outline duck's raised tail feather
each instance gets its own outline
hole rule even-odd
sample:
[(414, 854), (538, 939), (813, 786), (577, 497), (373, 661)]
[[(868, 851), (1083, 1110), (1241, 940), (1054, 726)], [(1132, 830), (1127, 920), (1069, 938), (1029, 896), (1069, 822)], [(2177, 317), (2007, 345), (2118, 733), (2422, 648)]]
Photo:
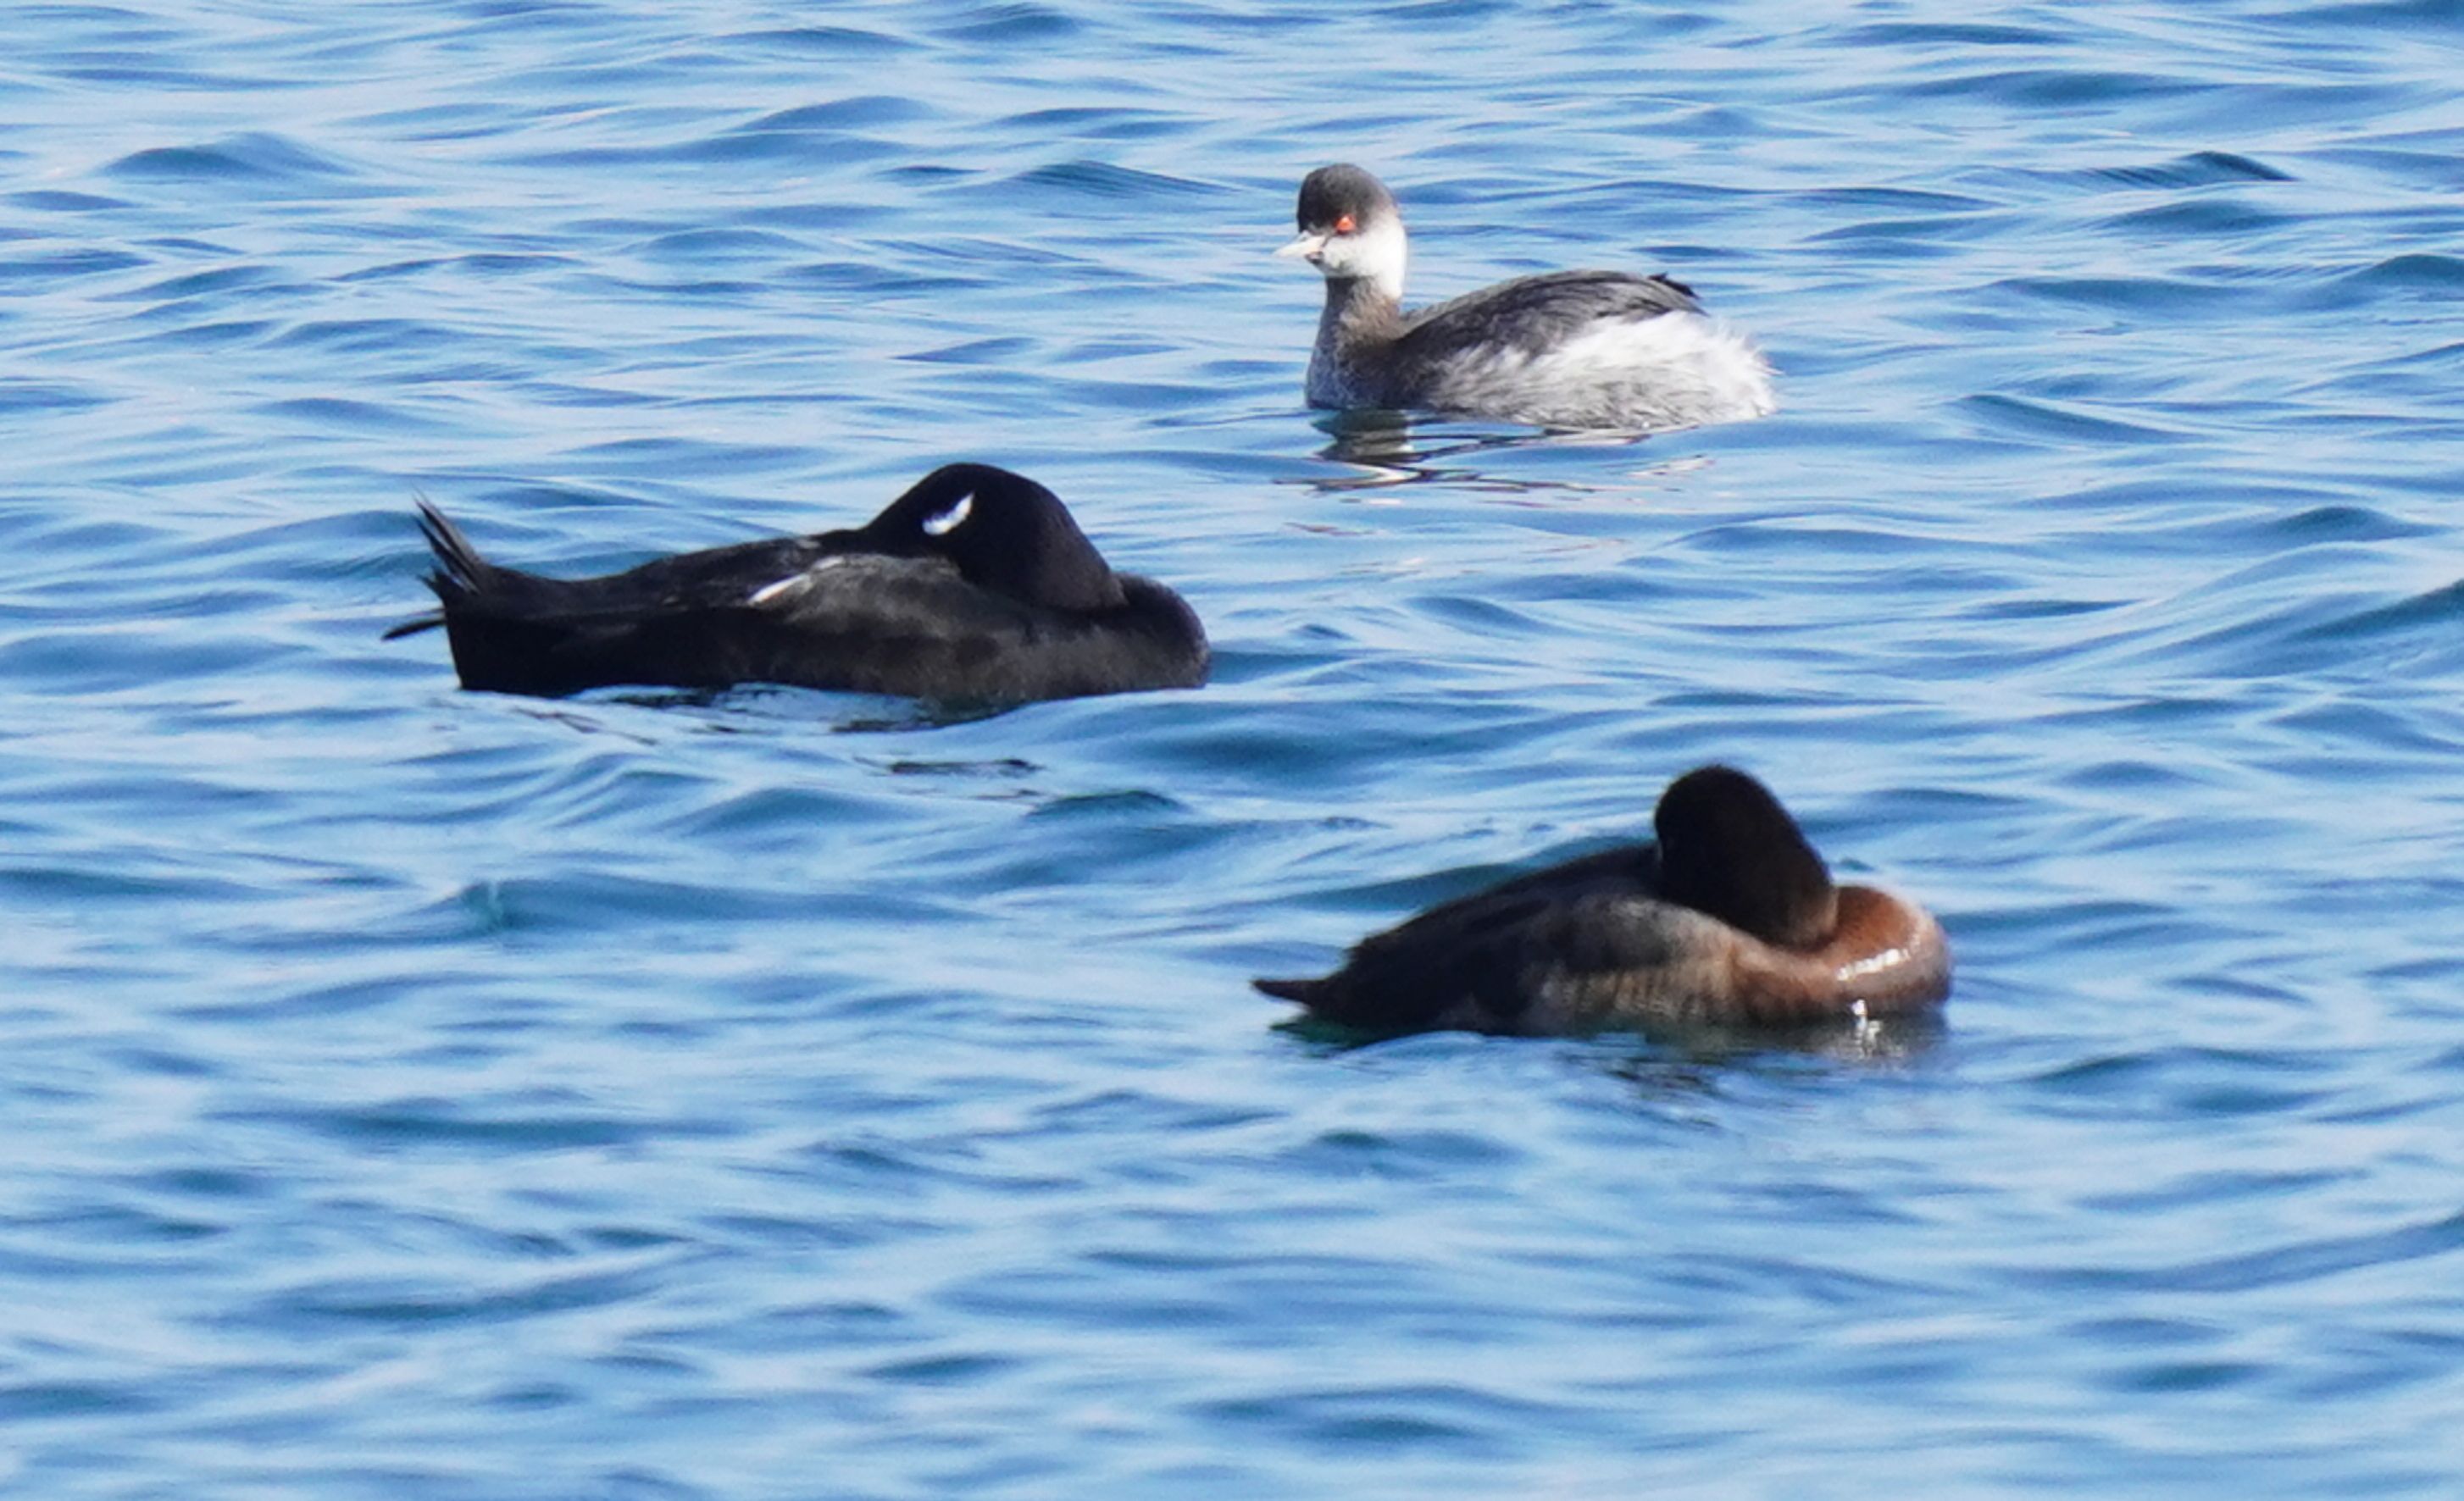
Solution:
[[(422, 533), (430, 548), (436, 564), (424, 580), (447, 605), (468, 599), (482, 591), (493, 569), (451, 519), (423, 497), (416, 501)], [(444, 625), (445, 612), (417, 616), (386, 630), (382, 639), (390, 641)]]
[(427, 580), (442, 599), (454, 600), (483, 592), (495, 570), (483, 559), (473, 545), (442, 511), (423, 498), (417, 502), (421, 529), (434, 555), (437, 566)]
[(1266, 995), (1306, 1005), (1314, 1006), (1326, 983), (1321, 979), (1252, 979), (1253, 988)]

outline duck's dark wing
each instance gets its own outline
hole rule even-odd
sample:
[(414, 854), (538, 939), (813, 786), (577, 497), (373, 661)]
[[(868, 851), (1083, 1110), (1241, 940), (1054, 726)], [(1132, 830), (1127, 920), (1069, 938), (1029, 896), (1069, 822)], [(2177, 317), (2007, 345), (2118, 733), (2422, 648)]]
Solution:
[(1512, 880), (1438, 906), (1354, 945), (1341, 969), (1317, 980), (1256, 980), (1259, 990), (1300, 1003), (1331, 1021), (1369, 1032), (1393, 1033), (1442, 1026), (1518, 1032), (1545, 979), (1553, 972), (1642, 968), (1666, 964), (1667, 935), (1652, 922), (1633, 920), (1636, 909), (1656, 907), (1657, 850), (1644, 844), (1610, 850)]
[(1001, 665), (1040, 633), (1043, 612), (968, 584), (945, 559), (847, 553), (807, 561), (773, 551), (737, 556), (688, 555), (599, 580), (529, 580), (548, 588), (486, 592), (445, 613), (457, 666), (467, 686), (549, 695), (617, 684), (715, 689), (752, 682), (917, 696), (1001, 697), (1007, 679)]
[(490, 563), (442, 511), (422, 501), (419, 520), (435, 560), (427, 581), (439, 599), (439, 612), (395, 626), (388, 638), (444, 624), (462, 683), (468, 687), (555, 695), (611, 683), (715, 687), (730, 665), (743, 662), (759, 636), (736, 616), (755, 590), (846, 544), (848, 533), (764, 540), (658, 559), (624, 573), (580, 579), (552, 579)]
[(444, 624), (461, 680), (468, 687), (550, 696), (618, 684), (710, 689), (755, 682), (930, 698), (1015, 701), (1198, 685), (1205, 680), (1209, 655), (1202, 629), (1184, 600), (1153, 580), (1118, 575), (1114, 604), (1082, 611), (1036, 603), (971, 581), (948, 557), (884, 544), (868, 530), (759, 541), (659, 559), (621, 574), (572, 580), (542, 577), (488, 563), (446, 517), (423, 504), (422, 524), (437, 558), (428, 580), (442, 607), (437, 617), (409, 621), (389, 636)]
[(1432, 366), (1509, 348), (1532, 355), (1557, 348), (1588, 327), (1605, 321), (1634, 321), (1674, 312), (1700, 313), (1703, 307), (1689, 288), (1669, 278), (1606, 271), (1573, 271), (1516, 278), (1411, 314), (1395, 348), (1399, 358), (1417, 366)]
[(509, 609), (494, 592), (447, 610), (448, 632), (465, 686), (552, 696), (602, 685), (635, 685), (714, 689), (753, 683), (960, 701), (1013, 702), (1199, 685), (1209, 668), (1205, 637), (1184, 601), (1152, 581), (1123, 576), (1127, 602), (1110, 611), (1058, 612), (980, 588), (941, 557), (831, 553), (792, 570), (748, 565), (781, 557), (663, 560), (654, 574), (575, 581), (542, 580)]
[(431, 549), (434, 565), (425, 580), (439, 598), (440, 612), (405, 622), (385, 633), (388, 640), (451, 622), (456, 617), (484, 620), (633, 612), (649, 614), (735, 599), (851, 544), (853, 533), (836, 532), (810, 536), (767, 539), (656, 559), (622, 573), (580, 579), (554, 579), (489, 562), (451, 519), (423, 499), (418, 506), (421, 530)]

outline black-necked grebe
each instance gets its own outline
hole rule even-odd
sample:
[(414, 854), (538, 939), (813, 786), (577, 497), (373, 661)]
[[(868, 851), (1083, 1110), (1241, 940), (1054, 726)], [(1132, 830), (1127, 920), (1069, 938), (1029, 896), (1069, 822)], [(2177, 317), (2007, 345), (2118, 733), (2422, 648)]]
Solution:
[(1255, 981), (1265, 993), (1299, 1002), (1329, 1021), (1376, 1033), (1448, 1029), (1529, 1035), (1660, 1026), (1779, 1027), (1926, 1012), (1947, 998), (1951, 971), (1947, 942), (1935, 921), (1917, 904), (1867, 885), (1833, 885), (1826, 865), (1772, 794), (1746, 772), (1712, 765), (1671, 783), (1654, 812), (1656, 842), (1621, 847), (1528, 875), (1434, 908), (1354, 946), (1342, 968), (1322, 979)]
[(988, 465), (956, 464), (934, 470), (863, 528), (741, 544), (655, 560), (622, 574), (570, 580), (542, 577), (488, 563), (444, 514), (422, 502), (422, 525), (437, 563), (428, 579), (443, 608), (387, 632), (388, 639), (443, 624), (464, 686), (549, 696), (617, 684), (713, 689), (750, 682), (963, 701), (1014, 702), (1200, 685), (1208, 675), (1209, 650), (1199, 620), (1177, 594), (1148, 578), (1113, 573), (1053, 492), (1030, 479)]
[(1306, 381), (1310, 404), (1336, 409), (1406, 408), (1572, 428), (1661, 429), (1753, 418), (1776, 409), (1769, 366), (1751, 343), (1705, 314), (1690, 289), (1666, 277), (1581, 270), (1518, 278), (1407, 315), (1400, 307), (1408, 245), (1397, 202), (1377, 178), (1356, 166), (1337, 163), (1311, 171), (1301, 186), (1296, 218), (1301, 233), (1278, 253), (1304, 257), (1323, 272), (1328, 291)]

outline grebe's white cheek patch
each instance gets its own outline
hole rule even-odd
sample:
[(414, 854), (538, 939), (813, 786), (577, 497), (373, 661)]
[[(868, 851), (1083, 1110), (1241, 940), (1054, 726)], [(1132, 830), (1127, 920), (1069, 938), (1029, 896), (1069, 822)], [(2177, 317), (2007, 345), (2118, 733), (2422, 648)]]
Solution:
[(944, 536), (963, 524), (972, 512), (974, 493), (970, 492), (961, 496), (946, 509), (926, 518), (921, 524), (922, 531), (928, 535), (935, 537)]

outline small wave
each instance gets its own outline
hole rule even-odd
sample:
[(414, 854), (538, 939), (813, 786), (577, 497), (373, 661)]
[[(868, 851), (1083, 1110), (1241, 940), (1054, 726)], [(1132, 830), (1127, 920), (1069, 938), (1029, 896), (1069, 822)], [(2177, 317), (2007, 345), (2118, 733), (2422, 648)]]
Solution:
[(293, 398), (260, 404), (255, 410), (263, 416), (303, 420), (319, 427), (361, 431), (428, 431), (436, 429), (438, 423), (400, 407), (330, 397)]
[(451, 1099), (428, 1098), (329, 1110), (269, 1111), (257, 1118), (350, 1140), (401, 1145), (482, 1146), (545, 1149), (626, 1144), (676, 1128), (673, 1122), (654, 1125), (577, 1106), (561, 1109), (480, 1108)]
[(1516, 9), (1503, 0), (1412, 0), (1408, 3), (1391, 7), (1379, 12), (1386, 23), (1405, 25), (1428, 25), (1434, 23), (1464, 23), (1510, 14)]
[(1143, 171), (1102, 162), (1081, 159), (1037, 167), (1009, 180), (1020, 185), (1058, 188), (1089, 196), (1109, 199), (1134, 199), (1160, 196), (1193, 197), (1219, 196), (1221, 190), (1214, 185), (1188, 179)]
[(2102, 221), (2102, 227), (2125, 233), (2211, 237), (2274, 229), (2297, 222), (2297, 216), (2228, 197), (2218, 196), (2169, 200), (2148, 207), (2116, 215)]
[(46, 247), (28, 253), (0, 258), (0, 284), (30, 283), (80, 278), (126, 270), (146, 264), (144, 257), (122, 250), (87, 247)]
[(60, 412), (84, 409), (107, 404), (113, 399), (80, 386), (61, 382), (0, 377), (0, 412)]
[(1025, 0), (1015, 3), (979, 7), (963, 21), (939, 29), (936, 34), (955, 41), (982, 42), (1050, 42), (1076, 36), (1084, 30), (1080, 23), (1064, 11)]
[(1847, 47), (1889, 47), (1934, 44), (1952, 46), (2002, 47), (2056, 46), (2071, 40), (2069, 33), (2038, 28), (1973, 23), (1880, 22), (1853, 28), (1840, 34), (1838, 43)]
[(989, 337), (895, 357), (906, 361), (963, 365), (1003, 365), (1018, 363), (1020, 359), (1040, 347), (1038, 340), (1016, 337)]
[(125, 180), (239, 188), (260, 196), (287, 187), (299, 196), (374, 195), (385, 189), (345, 160), (311, 149), (277, 134), (257, 132), (230, 137), (211, 144), (153, 147), (121, 157), (102, 169), (105, 175)]
[(1194, 122), (1190, 117), (1159, 111), (1111, 107), (1063, 106), (1025, 112), (1000, 122), (1004, 129), (1014, 127), (1023, 132), (1057, 134), (1072, 141), (1144, 140), (1188, 132)]
[(1979, 394), (1963, 399), (1959, 405), (1982, 415), (1991, 426), (2006, 432), (2080, 442), (2116, 443), (2170, 443), (2182, 440), (2183, 434), (2146, 424), (2089, 414), (2049, 402), (2002, 394)]
[[(2446, 1257), (2464, 1246), (2464, 1212), (2400, 1222), (2385, 1228), (2347, 1234), (2329, 1233), (2288, 1239), (2254, 1250), (2234, 1250), (2215, 1256), (2142, 1269), (2083, 1274), (2078, 1280), (2172, 1294), (2217, 1294), (2295, 1286), (2361, 1272)], [(2278, 1100), (2261, 1096), (2261, 1105), (2280, 1108)]]
[(2188, 187), (2228, 183), (2296, 182), (2295, 175), (2250, 157), (2223, 150), (2201, 150), (2150, 165), (2130, 165), (2090, 168), (2078, 175), (2084, 178), (2144, 187)]
[(40, 189), (10, 194), (8, 201), (14, 207), (42, 211), (70, 212), (94, 212), (126, 208), (133, 206), (127, 200), (71, 190)]
[(2464, 286), (2464, 257), (2445, 253), (2410, 252), (2388, 257), (2340, 278), (2340, 285), (2357, 290), (2410, 292), (2428, 291), (2448, 292)]
[(650, 260), (693, 264), (772, 259), (803, 249), (795, 239), (769, 231), (733, 228), (715, 227), (681, 230), (658, 236), (633, 248), (633, 252)]
[(412, 319), (394, 317), (319, 319), (294, 324), (270, 342), (276, 347), (299, 347), (352, 351), (381, 351), (401, 349), (414, 344), (429, 332), (429, 326)]
[(454, 255), (422, 255), (371, 266), (342, 273), (331, 279), (337, 285), (387, 280), (407, 275), (438, 271), (465, 271), (482, 275), (514, 274), (573, 266), (575, 257), (560, 252), (482, 251)]
[(2116, 315), (2121, 321), (2135, 324), (2178, 321), (2196, 316), (2212, 316), (2238, 311), (2267, 291), (2263, 286), (2174, 276), (2017, 277), (1995, 283), (1995, 290), (2018, 293), (2035, 301), (2100, 309)]
[(2331, 33), (2350, 26), (2412, 25), (2438, 29), (2445, 35), (2464, 15), (2464, 5), (2455, 0), (2365, 0), (2361, 3), (2326, 5), (2286, 11), (2271, 18), (2271, 24), (2300, 30), (2320, 30)]
[(1991, 200), (1969, 194), (1873, 185), (1817, 188), (1803, 195), (1800, 201), (1808, 205), (1887, 208), (1895, 211), (1961, 214), (1976, 213), (2000, 207)]
[(2296, 634), (2299, 640), (2352, 642), (2409, 633), (2430, 627), (2450, 632), (2464, 617), (2464, 579), (2426, 591), (2390, 604), (2372, 607), (2308, 627)]
[(2135, 102), (2205, 90), (2215, 86), (2160, 75), (2065, 69), (2019, 69), (1930, 79), (1906, 86), (1903, 92), (1912, 98), (1978, 97), (2027, 109), (2072, 108), (2131, 100)]
[(115, 299), (158, 303), (180, 300), (259, 286), (281, 279), (270, 266), (239, 264), (180, 273), (143, 287), (112, 294)]
[(741, 43), (764, 52), (784, 49), (812, 52), (835, 59), (856, 53), (882, 54), (912, 51), (918, 45), (912, 40), (882, 32), (840, 26), (811, 25), (737, 33), (717, 39), (723, 44)]
[(929, 118), (931, 111), (912, 100), (894, 95), (863, 95), (775, 111), (737, 127), (738, 132), (841, 132), (852, 126), (874, 125)]

